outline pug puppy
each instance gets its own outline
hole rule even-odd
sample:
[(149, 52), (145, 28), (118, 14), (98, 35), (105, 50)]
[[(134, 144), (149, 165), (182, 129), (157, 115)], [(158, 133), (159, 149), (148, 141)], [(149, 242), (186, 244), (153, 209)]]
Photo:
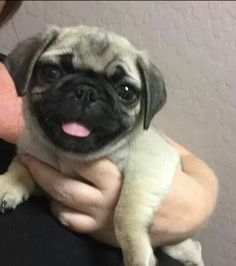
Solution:
[[(180, 158), (174, 149), (157, 133), (149, 127), (152, 118), (159, 111), (166, 101), (166, 92), (163, 79), (159, 71), (154, 64), (150, 61), (145, 53), (134, 48), (128, 40), (115, 34), (101, 29), (83, 26), (63, 28), (51, 28), (46, 31), (20, 43), (6, 59), (5, 64), (14, 81), (19, 95), (23, 97), (23, 111), (26, 125), (23, 133), (17, 145), (18, 149), (18, 154), (14, 159), (6, 173), (0, 177), (0, 201), (1, 211), (15, 207), (30, 196), (35, 191), (35, 184), (31, 175), (25, 166), (21, 164), (18, 155), (25, 153), (30, 154), (65, 174), (75, 178), (79, 178), (66, 163), (67, 159), (79, 162), (86, 162), (103, 157), (107, 157), (115, 163), (124, 176), (124, 182), (119, 201), (115, 209), (114, 222), (116, 236), (123, 252), (125, 266), (153, 266), (157, 263), (152, 248), (149, 236), (149, 230), (155, 213), (158, 209), (161, 202), (168, 192), (176, 170), (180, 165)], [(204, 266), (201, 254), (201, 247), (199, 243), (189, 239), (176, 245), (163, 247), (164, 252), (186, 265)]]

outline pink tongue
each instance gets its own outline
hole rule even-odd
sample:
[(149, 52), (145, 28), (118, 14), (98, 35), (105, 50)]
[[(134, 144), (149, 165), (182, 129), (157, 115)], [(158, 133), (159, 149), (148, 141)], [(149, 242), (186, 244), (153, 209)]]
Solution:
[(62, 125), (63, 131), (69, 135), (79, 137), (85, 137), (89, 136), (91, 132), (82, 122), (77, 121), (75, 122), (69, 122)]

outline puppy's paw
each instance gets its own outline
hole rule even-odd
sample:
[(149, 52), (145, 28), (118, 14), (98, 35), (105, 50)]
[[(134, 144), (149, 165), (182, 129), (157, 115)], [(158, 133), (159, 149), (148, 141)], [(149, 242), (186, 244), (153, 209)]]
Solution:
[(202, 249), (201, 244), (197, 241), (192, 241), (193, 247), (194, 247), (193, 250), (194, 250), (192, 254), (192, 258), (188, 261), (182, 263), (186, 266), (205, 266), (202, 256)]
[(163, 251), (170, 256), (174, 258), (182, 263), (186, 266), (203, 266), (205, 265), (202, 258), (202, 251), (201, 244), (197, 241), (195, 241), (191, 239), (188, 239), (176, 245), (163, 247)]
[(18, 205), (27, 199), (28, 199), (30, 194), (28, 190), (24, 185), (19, 183), (9, 182), (7, 177), (3, 175), (0, 175), (0, 212), (3, 213), (7, 210), (11, 209), (15, 209), (17, 205)]

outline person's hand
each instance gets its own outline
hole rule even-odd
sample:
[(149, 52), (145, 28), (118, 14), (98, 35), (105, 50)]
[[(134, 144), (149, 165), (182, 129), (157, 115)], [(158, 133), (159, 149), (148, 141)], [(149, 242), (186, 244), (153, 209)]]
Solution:
[(101, 159), (85, 165), (79, 165), (69, 162), (70, 166), (81, 176), (85, 177), (85, 182), (73, 179), (62, 174), (32, 157), (27, 156), (22, 158), (23, 161), (30, 170), (33, 175), (35, 180), (52, 198), (51, 204), (52, 212), (62, 224), (77, 232), (92, 234), (95, 233), (104, 234), (104, 238), (110, 236), (114, 237), (113, 220), (114, 209), (117, 203), (119, 196), (122, 183), (122, 177), (114, 164), (107, 159)]
[[(36, 181), (53, 199), (51, 204), (53, 213), (64, 225), (77, 232), (87, 233), (102, 241), (112, 245), (117, 245), (113, 225), (113, 220), (114, 210), (119, 197), (120, 191), (122, 184), (122, 177), (114, 165), (106, 159), (99, 160), (89, 164), (81, 166), (72, 164), (70, 165), (89, 182), (87, 184), (70, 178), (65, 176), (39, 161), (29, 156), (24, 162), (33, 174)], [(218, 189), (218, 184), (215, 175), (205, 164), (179, 145), (169, 140), (174, 147), (178, 150), (182, 159), (183, 169), (186, 172), (179, 171), (175, 176), (169, 193), (156, 214), (154, 220), (150, 233), (153, 245), (157, 246), (174, 243), (185, 239), (191, 236), (205, 224), (214, 208)]]

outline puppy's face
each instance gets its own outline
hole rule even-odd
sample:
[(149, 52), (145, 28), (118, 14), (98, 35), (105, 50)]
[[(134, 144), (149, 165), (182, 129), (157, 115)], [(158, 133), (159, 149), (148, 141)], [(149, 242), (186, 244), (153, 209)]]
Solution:
[[(94, 28), (82, 27), (69, 28), (52, 30), (42, 35), (29, 40), (22, 44), (8, 57), (6, 64), (15, 81), (19, 94), (26, 96), (28, 111), (33, 118), (34, 123), (40, 126), (49, 141), (61, 149), (75, 153), (88, 154), (98, 151), (128, 135), (145, 120), (144, 127), (147, 128), (152, 117), (163, 104), (166, 96), (163, 82), (157, 69), (143, 58), (140, 53), (123, 37)], [(24, 54), (24, 62), (20, 63), (19, 54), (22, 58), (22, 50)]]

